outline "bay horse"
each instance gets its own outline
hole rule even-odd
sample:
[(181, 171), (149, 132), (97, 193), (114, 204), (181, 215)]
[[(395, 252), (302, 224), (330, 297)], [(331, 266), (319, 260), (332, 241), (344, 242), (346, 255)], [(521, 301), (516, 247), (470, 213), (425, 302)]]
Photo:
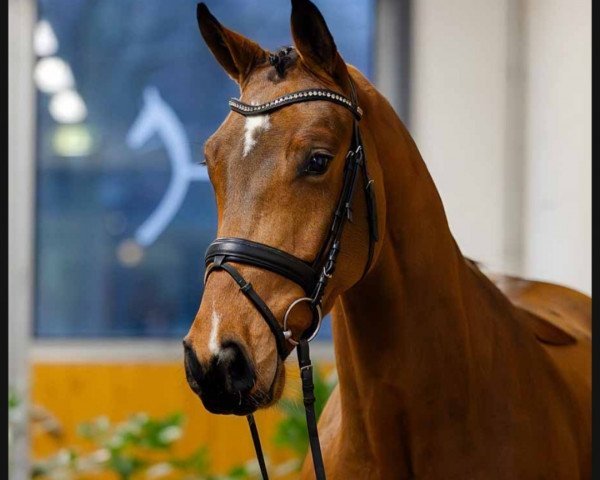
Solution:
[[(338, 383), (318, 422), (325, 468), (328, 479), (591, 479), (591, 298), (564, 286), (506, 276), (485, 275), (476, 263), (463, 256), (451, 233), (440, 196), (412, 138), (388, 102), (357, 69), (343, 61), (321, 13), (309, 0), (292, 0), (291, 29), (294, 46), (274, 53), (220, 24), (202, 3), (198, 8), (198, 23), (203, 37), (216, 59), (240, 88), (240, 101), (247, 105), (263, 104), (288, 93), (321, 87), (350, 98), (352, 84), (363, 113), (359, 128), (376, 199), (379, 235), (368, 272), (369, 232), (366, 197), (355, 195), (353, 221), (344, 229), (337, 267), (322, 297), (323, 312), (331, 312)], [(246, 117), (232, 111), (205, 144), (205, 159), (216, 197), (219, 238), (236, 237), (271, 246), (310, 263), (325, 239), (342, 185), (344, 161), (352, 135), (352, 117), (342, 105), (316, 101), (295, 104), (265, 115)], [(187, 380), (210, 412), (241, 415), (273, 405), (280, 397), (286, 378), (276, 339), (256, 309), (226, 272), (216, 271), (207, 280), (200, 307), (184, 343)], [(234, 266), (249, 281), (280, 323), (291, 302), (304, 295), (300, 285), (270, 271), (241, 263)], [(288, 322), (294, 339), (309, 327), (313, 314), (308, 304), (300, 304)], [(314, 478), (310, 454), (303, 468), (302, 478)]]

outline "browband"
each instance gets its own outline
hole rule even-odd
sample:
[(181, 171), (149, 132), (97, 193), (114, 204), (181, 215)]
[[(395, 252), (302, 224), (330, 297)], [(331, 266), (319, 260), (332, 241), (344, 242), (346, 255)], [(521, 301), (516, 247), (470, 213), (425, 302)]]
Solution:
[(305, 103), (309, 101), (328, 101), (343, 106), (353, 114), (358, 122), (361, 118), (363, 113), (361, 108), (349, 99), (339, 93), (325, 89), (307, 89), (284, 95), (264, 104), (254, 105), (247, 104), (235, 98), (229, 99), (229, 105), (232, 110), (245, 116), (259, 115), (272, 112), (288, 105), (296, 103)]

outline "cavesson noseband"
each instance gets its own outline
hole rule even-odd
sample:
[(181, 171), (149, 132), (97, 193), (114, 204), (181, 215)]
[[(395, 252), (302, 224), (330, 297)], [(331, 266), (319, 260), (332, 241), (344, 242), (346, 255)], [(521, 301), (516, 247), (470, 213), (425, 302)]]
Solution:
[[(204, 282), (214, 270), (223, 270), (227, 272), (262, 316), (276, 339), (278, 354), (283, 362), (290, 353), (290, 345), (296, 346), (301, 374), (303, 394), (311, 451), (317, 480), (326, 479), (316, 424), (314, 388), (308, 343), (318, 334), (322, 319), (321, 303), (327, 283), (334, 273), (341, 246), (341, 238), (346, 221), (352, 221), (352, 203), (359, 175), (362, 174), (366, 199), (369, 233), (369, 250), (363, 276), (367, 273), (373, 259), (374, 245), (378, 238), (377, 215), (373, 183), (369, 176), (358, 124), (363, 113), (358, 104), (354, 86), (351, 80), (351, 100), (337, 92), (318, 88), (293, 92), (261, 105), (249, 105), (237, 99), (229, 99), (230, 110), (246, 116), (262, 115), (273, 112), (289, 105), (314, 101), (327, 101), (343, 106), (353, 114), (353, 132), (344, 170), (343, 184), (335, 212), (326, 238), (313, 262), (307, 262), (274, 247), (240, 238), (218, 238), (208, 246), (205, 258), (206, 268)], [(306, 295), (291, 303), (280, 323), (270, 309), (250, 284), (230, 262), (244, 264), (268, 270), (292, 281), (302, 288)], [(293, 309), (301, 303), (308, 303), (313, 313), (311, 325), (298, 339), (294, 339), (288, 325), (288, 319)], [(247, 416), (263, 479), (268, 478), (257, 429), (252, 414)]]

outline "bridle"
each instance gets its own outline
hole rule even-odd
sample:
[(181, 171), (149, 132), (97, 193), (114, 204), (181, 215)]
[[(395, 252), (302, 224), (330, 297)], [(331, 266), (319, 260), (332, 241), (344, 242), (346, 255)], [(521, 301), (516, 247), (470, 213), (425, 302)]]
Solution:
[[(279, 249), (245, 239), (232, 237), (218, 238), (209, 245), (205, 257), (206, 269), (204, 279), (205, 283), (211, 273), (217, 270), (224, 270), (232, 277), (242, 292), (260, 313), (276, 339), (278, 354), (283, 362), (290, 353), (289, 344), (296, 346), (302, 383), (303, 396), (310, 444), (316, 478), (320, 480), (326, 479), (316, 423), (314, 388), (308, 343), (318, 334), (322, 320), (322, 300), (327, 283), (334, 273), (341, 246), (341, 237), (347, 220), (352, 222), (352, 203), (359, 175), (362, 174), (366, 199), (369, 233), (369, 248), (363, 276), (369, 271), (373, 258), (375, 243), (378, 239), (377, 213), (373, 183), (369, 176), (358, 124), (362, 116), (362, 111), (358, 105), (355, 87), (350, 79), (351, 99), (328, 89), (311, 89), (293, 92), (260, 105), (249, 105), (237, 99), (229, 99), (230, 110), (245, 116), (260, 115), (273, 112), (289, 105), (314, 101), (327, 101), (343, 106), (353, 114), (353, 132), (344, 170), (343, 185), (327, 237), (313, 262), (307, 262)], [(296, 283), (304, 290), (306, 295), (289, 304), (281, 325), (267, 305), (231, 262), (249, 265), (271, 271)], [(299, 339), (294, 339), (288, 325), (288, 319), (293, 309), (301, 303), (308, 303), (312, 311), (312, 323)], [(253, 416), (249, 413), (247, 417), (263, 479), (267, 480), (268, 476), (257, 429)]]
[[(214, 270), (224, 270), (232, 277), (242, 292), (260, 313), (276, 339), (278, 354), (283, 362), (290, 353), (289, 344), (296, 346), (302, 383), (303, 396), (310, 444), (316, 478), (322, 480), (326, 478), (318, 435), (314, 406), (315, 398), (309, 347), (309, 343), (318, 333), (322, 320), (321, 304), (326, 285), (333, 275), (340, 250), (342, 233), (347, 220), (352, 222), (352, 203), (359, 175), (362, 174), (366, 199), (369, 233), (369, 248), (363, 276), (367, 273), (372, 263), (375, 243), (378, 239), (377, 213), (373, 183), (369, 176), (358, 124), (362, 116), (362, 111), (358, 105), (355, 87), (350, 79), (351, 99), (328, 89), (311, 89), (293, 92), (260, 105), (249, 105), (237, 99), (229, 99), (230, 110), (245, 116), (260, 115), (273, 112), (289, 105), (314, 101), (327, 101), (343, 106), (353, 114), (353, 132), (344, 170), (343, 186), (328, 234), (318, 254), (312, 264), (279, 249), (245, 239), (232, 237), (218, 238), (209, 245), (205, 257), (206, 268), (204, 282)], [(305, 294), (290, 304), (281, 324), (252, 286), (230, 262), (249, 265), (271, 271), (296, 283), (304, 290)], [(293, 309), (301, 303), (308, 303), (313, 313), (311, 324), (298, 340), (294, 339), (288, 325), (288, 318)], [(257, 429), (253, 414), (247, 416), (255, 449), (263, 478), (267, 480), (268, 476)]]

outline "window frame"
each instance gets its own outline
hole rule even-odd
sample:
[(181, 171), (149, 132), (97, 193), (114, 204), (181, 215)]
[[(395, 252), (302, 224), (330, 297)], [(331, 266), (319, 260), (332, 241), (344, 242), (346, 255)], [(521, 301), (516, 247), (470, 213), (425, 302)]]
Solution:
[[(19, 344), (30, 346), (29, 353), (27, 348), (22, 348), (21, 363), (44, 361), (112, 361), (170, 361), (181, 357), (181, 342), (176, 339), (161, 340), (134, 337), (89, 339), (73, 338), (52, 339), (33, 337), (35, 286), (35, 229), (36, 167), (37, 157), (35, 149), (36, 127), (36, 93), (32, 78), (33, 65), (35, 60), (32, 50), (31, 39), (37, 18), (37, 0), (11, 0), (10, 6), (21, 25), (20, 55), (9, 58), (10, 71), (15, 72), (15, 77), (27, 80), (14, 85), (13, 96), (26, 99), (19, 107), (32, 115), (21, 115), (20, 121), (14, 123), (14, 143), (20, 145), (9, 157), (9, 169), (15, 172), (15, 182), (12, 177), (9, 192), (10, 212), (19, 222), (14, 231), (22, 232), (21, 241), (10, 244), (11, 263), (15, 261), (15, 269), (9, 271), (9, 294), (16, 305), (9, 318), (10, 329), (19, 330)], [(410, 73), (409, 69), (411, 0), (375, 0), (373, 71), (375, 82), (405, 122), (409, 121), (408, 100)], [(315, 356), (328, 361), (334, 361), (333, 342), (315, 342)], [(19, 6), (24, 13), (17, 13), (15, 5)], [(10, 294), (13, 290), (20, 295)]]

